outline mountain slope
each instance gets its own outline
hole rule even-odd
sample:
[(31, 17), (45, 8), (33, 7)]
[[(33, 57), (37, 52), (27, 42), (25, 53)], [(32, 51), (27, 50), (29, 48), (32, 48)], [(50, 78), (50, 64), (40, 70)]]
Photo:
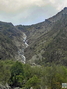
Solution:
[[(23, 59), (24, 61), (24, 50), (25, 48), (25, 53), (26, 59), (28, 63), (35, 63), (41, 65), (47, 65), (53, 63), (65, 65), (67, 66), (67, 45), (66, 47), (67, 43), (67, 8), (66, 6), (63, 10), (54, 16), (48, 19), (47, 19), (43, 22), (29, 26), (25, 26), (19, 25), (15, 26), (11, 23), (0, 22), (0, 60), (9, 59), (13, 59), (22, 61)], [(29, 45), (26, 49), (25, 41), (28, 42)], [(27, 41), (26, 38), (25, 33), (27, 36)]]
[[(67, 48), (66, 46), (67, 44), (67, 9), (66, 6), (63, 10), (54, 16), (48, 19), (41, 23), (36, 24), (31, 26), (24, 27), (26, 29), (24, 30), (28, 37), (28, 40), (29, 46), (25, 51), (25, 55), (29, 63), (34, 63), (44, 65), (51, 63), (53, 63), (53, 62), (57, 64), (60, 64), (67, 65), (67, 50), (66, 52)], [(21, 26), (21, 29), (20, 26), (17, 26), (19, 30), (19, 27), (22, 32), (23, 30), (23, 26)]]
[(22, 49), (24, 44), (23, 41), (23, 32), (19, 31), (12, 23), (0, 22), (0, 60), (11, 59), (17, 59), (18, 52), (21, 47)]

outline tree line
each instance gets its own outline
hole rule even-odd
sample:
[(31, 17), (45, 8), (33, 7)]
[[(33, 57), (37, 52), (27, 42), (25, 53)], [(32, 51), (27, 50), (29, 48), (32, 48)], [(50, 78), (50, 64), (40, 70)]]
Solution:
[(51, 66), (32, 66), (28, 64), (22, 64), (21, 62), (15, 61), (8, 60), (4, 61), (0, 61), (0, 83), (5, 85), (7, 82), (12, 88), (15, 87), (19, 87), (23, 89), (30, 89), (32, 87), (34, 89), (47, 89), (45, 88), (50, 89), (62, 89), (62, 83), (66, 83), (67, 81), (67, 67), (65, 66), (52, 64)]

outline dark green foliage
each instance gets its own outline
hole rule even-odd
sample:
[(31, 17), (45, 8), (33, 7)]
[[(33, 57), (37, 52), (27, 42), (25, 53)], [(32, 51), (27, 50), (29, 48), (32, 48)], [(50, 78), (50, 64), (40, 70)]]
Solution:
[(27, 81), (30, 77), (34, 76), (32, 74), (32, 69), (30, 65), (26, 64), (24, 66), (24, 76), (26, 80)]
[(39, 78), (35, 75), (33, 77), (28, 80), (26, 84), (26, 88), (30, 88), (29, 89), (32, 87), (35, 89), (40, 89), (40, 82)]
[(24, 74), (23, 69), (22, 63), (21, 63), (17, 61), (11, 68), (11, 75), (15, 75)]
[(10, 72), (10, 70), (12, 63), (15, 63), (9, 60), (10, 61), (6, 60), (8, 61), (1, 61), (0, 59), (0, 83), (3, 83), (4, 84), (8, 82), (11, 75)]
[(11, 72), (10, 83), (11, 86), (20, 86), (20, 88), (23, 82), (24, 76), (24, 72), (23, 68), (22, 63), (21, 63), (17, 61), (11, 68)]
[[(63, 82), (67, 82), (67, 76), (66, 78), (67, 74), (67, 68), (63, 66), (58, 66), (60, 65), (56, 66), (55, 64), (49, 67), (32, 67), (28, 65), (25, 64), (25, 66), (24, 64), (22, 70), (24, 69), (23, 73), (22, 71), (21, 74), (19, 73), (17, 73), (16, 74), (16, 70), (13, 77), (13, 81), (11, 82), (15, 83), (11, 86), (15, 87), (15, 86), (19, 87), (17, 86), (21, 87), (25, 87), (26, 89), (30, 89), (30, 87), (33, 87), (33, 89), (40, 89), (42, 87), (44, 89), (47, 85), (48, 89), (50, 88), (51, 89), (61, 89), (62, 86), (61, 86)], [(16, 65), (17, 62), (16, 62), (12, 67), (15, 65)], [(18, 66), (16, 67), (18, 68)], [(20, 70), (17, 71), (18, 72)], [(11, 78), (10, 79), (11, 81)]]
[(52, 66), (45, 66), (47, 67), (39, 66), (35, 67), (37, 66), (31, 66), (27, 64), (21, 64), (23, 63), (8, 60), (6, 61), (0, 61), (0, 83), (4, 84), (8, 83), (11, 87), (20, 87), (24, 89), (31, 89), (29, 88), (33, 87), (33, 89), (42, 89), (40, 88), (45, 89), (47, 87), (49, 89), (61, 89), (62, 85), (62, 83), (66, 83), (67, 81), (67, 67), (58, 65), (52, 64)]

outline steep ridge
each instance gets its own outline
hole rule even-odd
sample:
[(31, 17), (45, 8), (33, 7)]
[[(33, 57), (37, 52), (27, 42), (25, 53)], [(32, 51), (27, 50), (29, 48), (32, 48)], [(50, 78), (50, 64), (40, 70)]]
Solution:
[[(30, 25), (30, 26), (22, 26), (22, 25), (17, 25), (16, 27), (25, 33), (26, 33), (27, 36), (28, 42), (32, 43), (33, 42), (34, 43), (34, 40), (38, 39), (42, 35), (46, 33), (51, 30), (54, 25), (57, 21), (61, 20), (61, 18), (63, 18), (67, 14), (67, 7), (65, 7), (64, 9), (56, 14), (55, 16), (51, 17), (51, 18), (47, 19), (44, 22), (41, 22), (42, 23), (34, 24), (34, 25)], [(33, 39), (33, 40), (32, 40)], [(32, 40), (32, 41), (31, 41)]]
[(54, 63), (53, 62), (57, 64), (60, 64), (67, 65), (66, 63), (67, 61), (66, 57), (67, 58), (66, 54), (67, 56), (67, 50), (66, 52), (67, 48), (66, 46), (67, 42), (66, 43), (67, 39), (67, 35), (66, 37), (67, 33), (67, 29), (66, 31), (67, 27), (67, 8), (66, 6), (63, 10), (54, 16), (50, 18), (45, 20), (44, 22), (29, 26), (20, 26), (22, 25), (17, 26), (19, 30), (20, 29), (22, 31), (24, 31), (28, 37), (28, 40), (29, 46), (25, 51), (25, 55), (29, 63), (33, 63), (46, 65), (50, 63)]
[(1, 59), (14, 58), (12, 57), (16, 55), (15, 54), (17, 50), (17, 49), (13, 42), (12, 43), (13, 36), (18, 35), (19, 35), (16, 31), (16, 30), (12, 24), (11, 23), (7, 23), (3, 22), (5, 23), (1, 22), (0, 23), (0, 59)]
[(15, 27), (12, 23), (0, 22), (0, 60), (11, 59), (17, 60), (21, 61), (25, 63), (25, 59), (24, 52), (22, 49), (26, 48), (27, 44), (24, 43), (26, 43), (25, 39), (26, 41), (26, 35)]

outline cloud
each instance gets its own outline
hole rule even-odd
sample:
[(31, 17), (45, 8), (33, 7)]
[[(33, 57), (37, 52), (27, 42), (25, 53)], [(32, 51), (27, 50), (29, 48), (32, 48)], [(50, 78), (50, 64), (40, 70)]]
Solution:
[(0, 0), (0, 20), (4, 21), (11, 22), (14, 24), (31, 24), (36, 23), (42, 21), (47, 18), (51, 17), (52, 16), (65, 7), (66, 7), (67, 3), (67, 0)]
[(49, 0), (53, 7), (54, 6), (58, 11), (64, 8), (65, 7), (67, 7), (67, 0)]
[(43, 1), (45, 0), (0, 0), (0, 8), (1, 6), (0, 10), (7, 12), (12, 12), (17, 11), (21, 9), (23, 10), (28, 8), (29, 7), (36, 5), (38, 6), (42, 6), (42, 5), (47, 3), (47, 0)]

